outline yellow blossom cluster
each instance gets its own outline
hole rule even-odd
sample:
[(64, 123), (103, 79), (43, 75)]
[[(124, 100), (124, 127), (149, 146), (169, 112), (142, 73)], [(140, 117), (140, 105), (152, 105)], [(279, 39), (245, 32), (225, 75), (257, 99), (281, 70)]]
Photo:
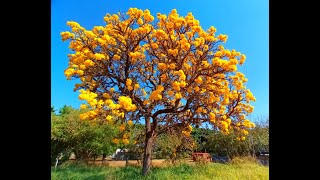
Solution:
[(119, 144), (119, 139), (118, 138), (114, 138), (112, 139), (113, 143), (118, 144)]
[(81, 120), (86, 120), (88, 119), (95, 120), (99, 113), (99, 109), (93, 109), (95, 110), (91, 110), (87, 112), (80, 114), (80, 116), (79, 116)]
[(139, 52), (130, 52), (129, 55), (131, 58), (132, 63), (135, 63), (137, 60), (145, 58), (145, 55), (143, 53)]
[(152, 92), (151, 91), (150, 97), (150, 101), (157, 101), (162, 99), (162, 95), (161, 94), (164, 89), (165, 88), (161, 85), (157, 86), (157, 89)]
[(133, 87), (131, 86), (132, 84), (132, 80), (131, 79), (127, 79), (126, 81), (126, 85), (128, 89), (129, 90), (133, 90)]
[(65, 41), (71, 38), (74, 38), (75, 36), (75, 35), (69, 32), (61, 32), (60, 35), (62, 36), (62, 40)]
[(128, 120), (127, 124), (130, 126), (134, 125), (133, 124), (133, 121), (132, 120)]
[(187, 137), (189, 137), (191, 132), (192, 132), (193, 129), (191, 125), (188, 125), (183, 131), (182, 129), (182, 134)]
[(135, 104), (132, 104), (132, 99), (130, 97), (124, 96), (120, 96), (119, 99), (119, 104), (121, 107), (122, 108), (126, 110), (127, 111), (135, 111), (137, 107), (136, 106)]
[(111, 115), (107, 115), (106, 118), (106, 119), (109, 124), (113, 124), (113, 117)]
[[(97, 99), (95, 98), (97, 98), (97, 94), (93, 92), (91, 92), (88, 90), (86, 90), (82, 89), (78, 91), (80, 92), (79, 99), (82, 100), (86, 100), (91, 107), (95, 107), (98, 103)], [(99, 101), (99, 103), (100, 105), (102, 101)]]
[(125, 124), (121, 124), (119, 127), (120, 132), (124, 131), (125, 129)]
[(81, 104), (80, 107), (80, 109), (86, 109), (87, 107), (87, 105), (85, 104)]

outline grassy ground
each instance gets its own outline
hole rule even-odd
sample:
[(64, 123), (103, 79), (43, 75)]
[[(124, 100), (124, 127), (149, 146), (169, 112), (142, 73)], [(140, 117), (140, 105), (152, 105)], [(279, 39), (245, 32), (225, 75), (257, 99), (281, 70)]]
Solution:
[(122, 167), (90, 166), (71, 164), (62, 165), (56, 169), (52, 168), (51, 171), (51, 180), (65, 180), (69, 179), (76, 180), (80, 180), (84, 179), (89, 180), (125, 180), (145, 179), (156, 180), (178, 180), (182, 179), (187, 180), (209, 180), (213, 179), (230, 180), (269, 180), (269, 167), (263, 166), (253, 162), (242, 160), (237, 160), (228, 164), (210, 163), (206, 165), (201, 165), (193, 166), (185, 164), (182, 164), (178, 166), (164, 167), (156, 167), (151, 169), (149, 174), (145, 177), (140, 175), (141, 171), (141, 167), (134, 167), (130, 166), (126, 168)]

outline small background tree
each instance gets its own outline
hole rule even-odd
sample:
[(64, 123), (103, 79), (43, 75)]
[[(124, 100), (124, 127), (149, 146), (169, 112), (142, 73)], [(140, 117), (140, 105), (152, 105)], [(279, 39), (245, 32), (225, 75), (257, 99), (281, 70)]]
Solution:
[(175, 164), (177, 160), (178, 161), (185, 158), (190, 156), (192, 154), (195, 143), (193, 139), (190, 135), (191, 130), (190, 129), (182, 130), (178, 128), (175, 128), (160, 135), (156, 138), (155, 145), (154, 153), (156, 158), (165, 159), (169, 162)]
[[(229, 133), (231, 134), (226, 135), (221, 132), (217, 130), (205, 130), (203, 129), (199, 131), (211, 131), (210, 133), (204, 134), (202, 139), (197, 138), (197, 143), (204, 146), (200, 146), (198, 150), (202, 151), (206, 151), (214, 155), (221, 156), (227, 156), (231, 158), (238, 156), (255, 156), (255, 152), (269, 152), (269, 119), (268, 118), (264, 119), (260, 119), (255, 121), (256, 126), (249, 130), (247, 137), (240, 137), (234, 132)], [(193, 134), (197, 137), (197, 133)], [(198, 134), (203, 134), (202, 132)]]
[(94, 158), (98, 155), (102, 155), (103, 153), (110, 154), (115, 151), (116, 146), (112, 143), (112, 139), (116, 134), (116, 129), (108, 124), (104, 121), (88, 121), (80, 120), (79, 115), (87, 111), (88, 110), (83, 110), (73, 109), (70, 105), (70, 107), (65, 106), (60, 109), (60, 115), (51, 114), (51, 154), (52, 162), (54, 162), (57, 156), (61, 153), (63, 154), (64, 160), (68, 160), (71, 153), (74, 153), (78, 161), (86, 161), (92, 158)]

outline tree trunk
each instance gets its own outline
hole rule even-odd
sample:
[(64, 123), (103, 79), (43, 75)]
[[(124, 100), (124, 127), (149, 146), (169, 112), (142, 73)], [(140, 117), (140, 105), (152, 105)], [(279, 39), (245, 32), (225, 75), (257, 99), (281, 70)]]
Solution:
[(151, 166), (151, 160), (152, 148), (154, 140), (154, 128), (151, 128), (150, 118), (146, 118), (146, 135), (144, 151), (143, 162), (142, 175), (145, 176), (146, 176)]
[(126, 161), (125, 166), (127, 169), (128, 165), (128, 161), (129, 159), (128, 154), (125, 150), (124, 152), (124, 157)]

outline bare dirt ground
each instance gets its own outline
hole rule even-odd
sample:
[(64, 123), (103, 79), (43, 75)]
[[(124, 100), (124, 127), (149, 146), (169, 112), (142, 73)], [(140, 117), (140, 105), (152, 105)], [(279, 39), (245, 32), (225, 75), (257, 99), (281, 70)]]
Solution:
[[(95, 160), (97, 161), (89, 161), (89, 164), (102, 165), (102, 166), (119, 167), (125, 167), (126, 163), (126, 161), (117, 161), (109, 159), (103, 161), (100, 159)], [(165, 167), (170, 165), (171, 164), (164, 160), (166, 159), (153, 159), (152, 162), (152, 166), (155, 167)], [(141, 162), (142, 163), (140, 160), (140, 164), (137, 160), (129, 160), (128, 163), (129, 166), (141, 166)], [(190, 158), (191, 159), (186, 159), (180, 162), (184, 162), (191, 165), (195, 165), (195, 162)]]

